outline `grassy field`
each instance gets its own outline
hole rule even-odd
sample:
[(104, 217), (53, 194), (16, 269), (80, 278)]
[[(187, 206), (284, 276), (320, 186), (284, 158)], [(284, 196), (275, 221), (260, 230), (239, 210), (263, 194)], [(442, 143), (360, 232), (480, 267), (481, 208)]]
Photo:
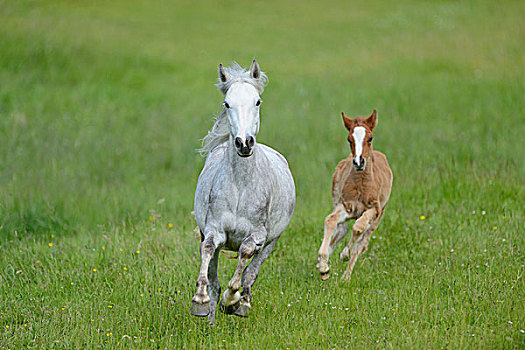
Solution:
[[(208, 1), (0, 1), (0, 292), (0, 349), (150, 348), (307, 349), (376, 348), (525, 348), (525, 147), (525, 4), (521, 1), (336, 1), (332, 2), (276, 1), (222, 2)], [(286, 155), (297, 185), (297, 203), (294, 218), (265, 265), (254, 288), (251, 316), (246, 320), (218, 313), (214, 329), (189, 313), (200, 262), (192, 212), (194, 187), (204, 161), (196, 151), (223, 99), (214, 87), (218, 64), (235, 60), (247, 67), (255, 56), (270, 79), (262, 106), (260, 140)], [(338, 279), (346, 266), (336, 258), (342, 245), (331, 260), (332, 278), (322, 283), (315, 267), (325, 217), (331, 209), (330, 186), (334, 167), (349, 151), (339, 112), (367, 116), (376, 107), (380, 116), (373, 146), (387, 155), (395, 176), (392, 196), (384, 218), (365, 255), (358, 262), (349, 284)], [(226, 285), (237, 262), (222, 258), (219, 266), (221, 285)]]

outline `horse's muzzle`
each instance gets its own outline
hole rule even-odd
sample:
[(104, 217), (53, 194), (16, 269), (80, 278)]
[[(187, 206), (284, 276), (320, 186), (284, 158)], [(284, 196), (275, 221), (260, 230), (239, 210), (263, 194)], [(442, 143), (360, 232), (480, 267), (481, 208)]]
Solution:
[(236, 137), (234, 141), (234, 144), (236, 148), (238, 155), (242, 157), (248, 157), (252, 155), (253, 153), (253, 147), (255, 143), (255, 139), (251, 136), (247, 136), (246, 140), (242, 140), (240, 137)]

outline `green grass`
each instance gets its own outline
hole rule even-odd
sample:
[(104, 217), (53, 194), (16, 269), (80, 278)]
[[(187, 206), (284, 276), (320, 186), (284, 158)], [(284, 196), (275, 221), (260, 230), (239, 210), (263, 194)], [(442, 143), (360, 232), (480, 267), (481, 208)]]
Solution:
[[(520, 1), (402, 1), (349, 2), (255, 1), (238, 3), (205, 1), (145, 2), (0, 1), (0, 292), (0, 348), (210, 348), (328, 349), (333, 348), (523, 348), (525, 344), (525, 235), (525, 151), (523, 146), (525, 98), (525, 5)], [(194, 187), (204, 161), (195, 151), (220, 107), (221, 97), (214, 87), (218, 64), (236, 60), (246, 67), (255, 56), (270, 78), (263, 102), (259, 141), (270, 145), (286, 155), (297, 183), (296, 213), (254, 286), (251, 317), (243, 319), (218, 314), (214, 328), (189, 314), (200, 262), (192, 212)], [(342, 244), (331, 261), (332, 279), (321, 282), (315, 268), (325, 215), (329, 214), (331, 177), (337, 162), (349, 152), (339, 112), (352, 116), (369, 114), (375, 107), (380, 117), (374, 144), (387, 155), (394, 173), (393, 191), (385, 216), (366, 254), (359, 259), (350, 283), (338, 280), (346, 265), (336, 259)], [(226, 285), (234, 269), (235, 261), (221, 258), (220, 283)]]

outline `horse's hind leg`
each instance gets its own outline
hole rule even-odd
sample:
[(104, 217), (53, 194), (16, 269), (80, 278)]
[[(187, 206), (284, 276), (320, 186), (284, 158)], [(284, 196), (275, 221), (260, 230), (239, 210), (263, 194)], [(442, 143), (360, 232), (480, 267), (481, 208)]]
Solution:
[(234, 314), (240, 306), (241, 295), (240, 295), (239, 290), (241, 286), (241, 281), (243, 270), (245, 269), (247, 262), (261, 247), (263, 245), (266, 234), (265, 229), (254, 233), (244, 240), (239, 249), (239, 258), (237, 267), (228, 285), (228, 289), (224, 292), (220, 307), (222, 312), (223, 311), (228, 314)]
[(210, 312), (210, 298), (208, 294), (208, 290), (209, 280), (208, 281), (209, 265), (216, 250), (222, 242), (219, 238), (219, 235), (215, 232), (210, 232), (204, 235), (204, 239), (201, 244), (200, 248), (201, 258), (201, 266), (199, 276), (197, 280), (197, 289), (196, 293), (192, 299), (192, 303), (191, 314), (197, 316), (203, 317), (208, 315)]
[(273, 250), (278, 239), (276, 239), (256, 253), (251, 261), (244, 271), (242, 275), (242, 284), (243, 290), (241, 294), (240, 307), (235, 311), (235, 315), (243, 317), (247, 317), (251, 309), (251, 288), (255, 282), (258, 276), (261, 265), (266, 260)]
[(214, 254), (210, 262), (208, 270), (208, 274), (209, 286), (208, 288), (210, 300), (210, 312), (208, 316), (208, 320), (212, 326), (214, 322), (215, 313), (218, 301), (220, 297), (221, 289), (218, 277), (218, 264), (220, 249), (216, 249)]
[(333, 251), (333, 247), (329, 248), (332, 244), (333, 246), (342, 238), (340, 234), (344, 234), (344, 231), (339, 231), (332, 239), (332, 237), (336, 231), (337, 226), (346, 222), (349, 218), (349, 216), (342, 204), (339, 204), (331, 214), (326, 217), (324, 229), (324, 238), (321, 246), (318, 252), (318, 260), (317, 267), (319, 270), (321, 275), (321, 279), (325, 280), (329, 278), (329, 271), (328, 260), (330, 255)]

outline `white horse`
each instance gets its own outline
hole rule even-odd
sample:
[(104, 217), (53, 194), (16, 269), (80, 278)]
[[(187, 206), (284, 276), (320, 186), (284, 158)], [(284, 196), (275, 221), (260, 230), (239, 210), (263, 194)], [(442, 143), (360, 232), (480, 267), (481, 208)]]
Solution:
[[(295, 188), (293, 179), (286, 160), (281, 154), (269, 147), (256, 142), (256, 136), (259, 130), (259, 113), (262, 93), (267, 80), (255, 59), (247, 72), (236, 63), (229, 67), (219, 66), (219, 81), (216, 85), (225, 96), (224, 109), (203, 141), (202, 153), (207, 155), (206, 162), (198, 180), (194, 203), (195, 217), (201, 233), (201, 264), (196, 293), (192, 300), (191, 313), (196, 316), (207, 316), (212, 325), (221, 290), (217, 274), (218, 257), (221, 249), (238, 251), (239, 258), (237, 267), (222, 298), (220, 308), (224, 313), (247, 317), (251, 307), (251, 288), (257, 278), (261, 265), (271, 253), (278, 239), (287, 226), (292, 216), (295, 204)], [(253, 257), (251, 263), (246, 267), (248, 260)], [(242, 284), (243, 290), (239, 292)]]

